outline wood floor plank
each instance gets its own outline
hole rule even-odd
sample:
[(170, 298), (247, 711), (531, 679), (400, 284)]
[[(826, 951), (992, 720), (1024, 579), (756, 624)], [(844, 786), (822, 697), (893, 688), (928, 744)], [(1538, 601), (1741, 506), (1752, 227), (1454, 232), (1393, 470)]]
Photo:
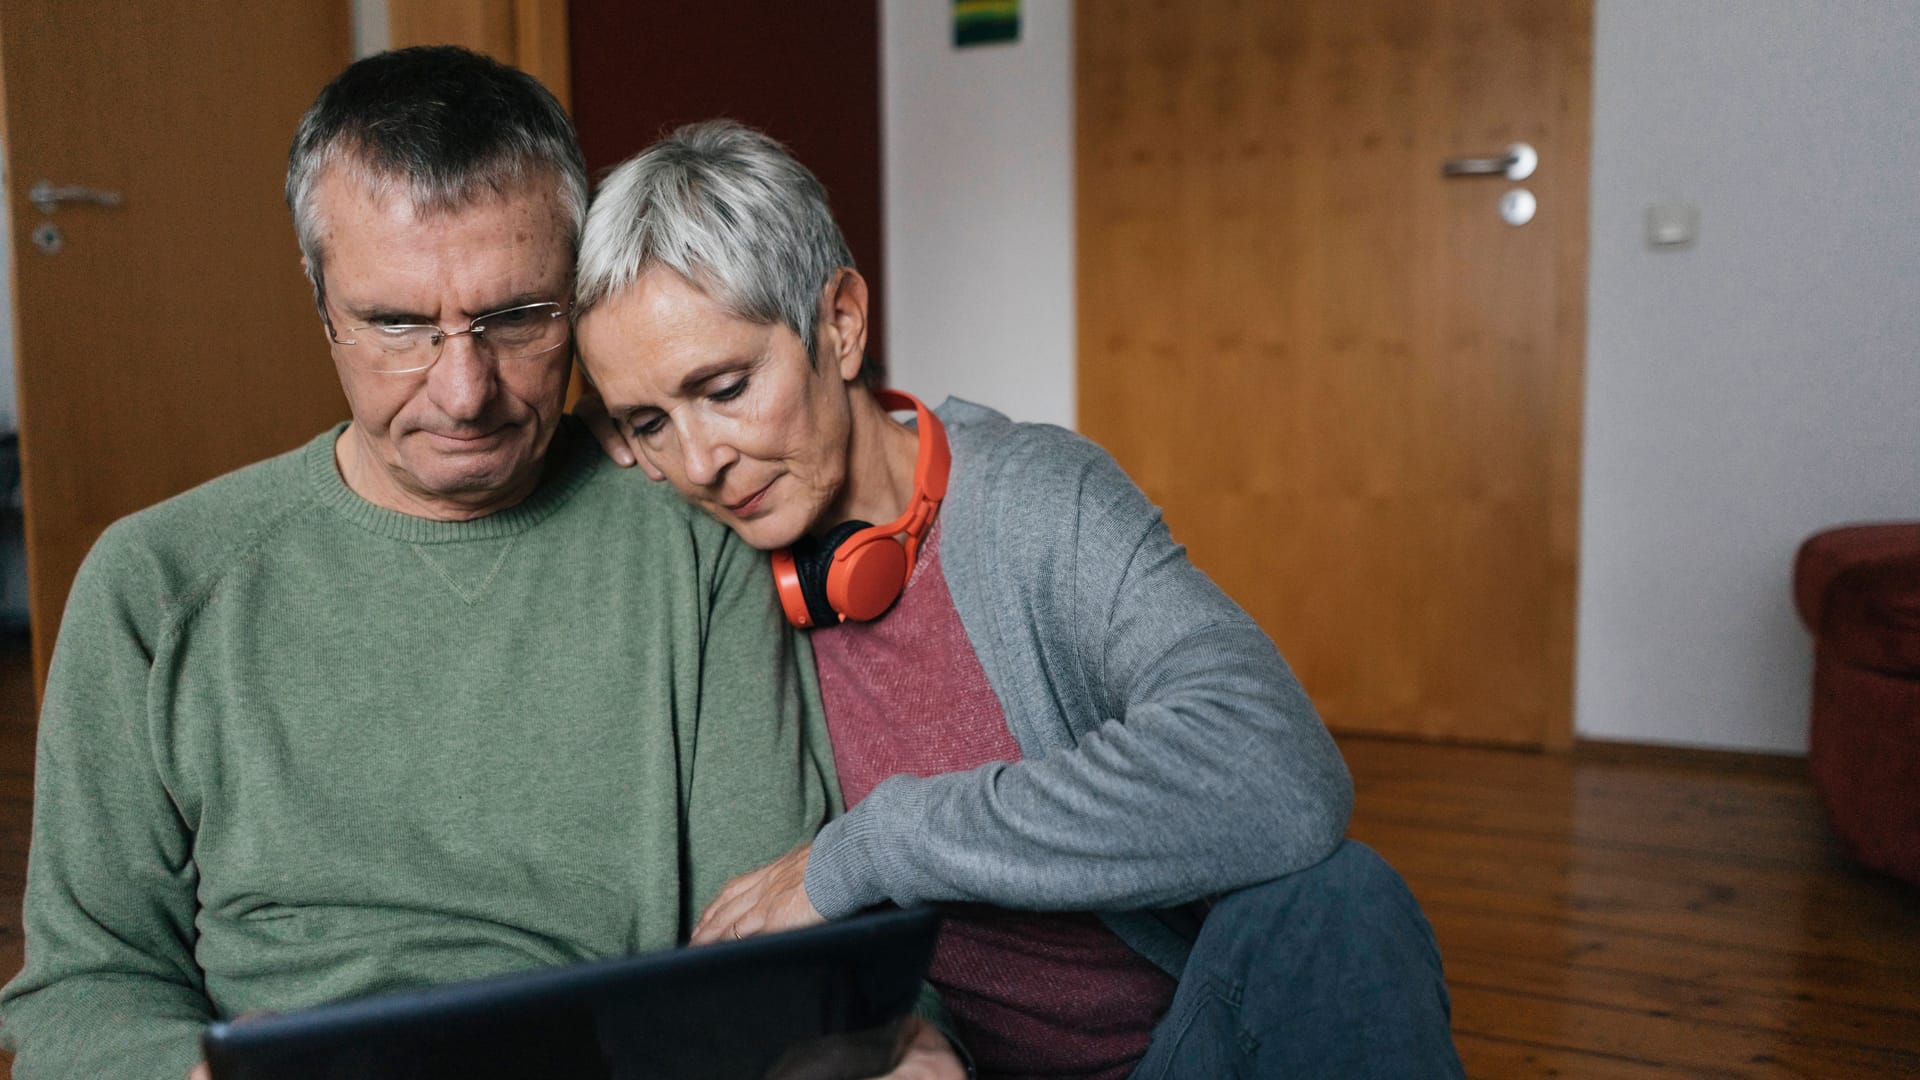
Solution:
[(1688, 1017), (1659, 1016), (1553, 997), (1458, 984), (1452, 986), (1455, 1030), (1482, 1035), (1491, 1033), (1537, 1045), (1580, 1050), (1613, 1058), (1753, 1076), (1836, 1077), (1896, 1077), (1920, 1074), (1920, 1054), (1896, 1049), (1864, 1048), (1801, 1036), (1726, 1025)]
[(1611, 1057), (1580, 1050), (1530, 1044), (1511, 1039), (1456, 1032), (1456, 1042), (1468, 1080), (1689, 1080), (1738, 1077), (1738, 1072), (1697, 1069)]
[(1452, 948), (1444, 956), (1449, 983), (1562, 999), (1665, 1018), (1682, 1018), (1731, 1027), (1800, 1036), (1867, 1049), (1901, 1046), (1920, 1028), (1920, 1013), (1904, 1009), (1872, 1008), (1823, 1000), (1816, 995), (1786, 995), (1731, 989), (1675, 977), (1531, 960), (1468, 948)]
[[(1642, 935), (1575, 923), (1556, 916), (1519, 918), (1481, 911), (1458, 910), (1429, 904), (1426, 910), (1449, 964), (1462, 951), (1507, 958), (1520, 965), (1537, 962), (1568, 969), (1578, 968), (1675, 980), (1721, 991), (1774, 995), (1835, 1008), (1854, 1008), (1920, 1015), (1920, 977), (1899, 968), (1865, 967), (1849, 961), (1774, 950), (1756, 950)], [(1920, 1049), (1920, 1025), (1915, 1024), (1907, 1041), (1889, 1044)]]
[(1911, 907), (1895, 897), (1853, 887), (1845, 880), (1680, 856), (1595, 849), (1567, 841), (1457, 833), (1434, 836), (1409, 826), (1356, 821), (1354, 835), (1386, 853), (1404, 875), (1421, 879), (1426, 891), (1415, 890), (1423, 901), (1527, 916), (1560, 913), (1583, 922), (1658, 935), (1769, 950), (1789, 941), (1797, 951), (1920, 970), (1920, 923)]
[(1541, 838), (1556, 837), (1585, 845), (1641, 851), (1693, 852), (1701, 857), (1818, 870), (1834, 866), (1840, 857), (1837, 847), (1825, 833), (1817, 809), (1805, 804), (1754, 805), (1735, 798), (1654, 798), (1638, 793), (1551, 800), (1516, 800), (1498, 792), (1450, 793), (1448, 783), (1429, 781), (1369, 790), (1366, 802), (1356, 810), (1357, 820), (1428, 828)]

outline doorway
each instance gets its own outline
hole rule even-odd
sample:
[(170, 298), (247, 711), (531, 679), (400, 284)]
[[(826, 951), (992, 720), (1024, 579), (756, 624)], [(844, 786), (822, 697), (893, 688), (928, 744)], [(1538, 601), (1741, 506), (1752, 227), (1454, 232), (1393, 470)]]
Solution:
[(1592, 16), (1590, 4), (1499, 0), (1255, 3), (1236, 0), (1083, 2), (1075, 22), (1079, 417), (1084, 432), (1110, 449), (1157, 504), (1193, 558), (1269, 630), (1334, 729), (1529, 746), (1570, 743), (1585, 275)]
[(347, 412), (314, 313), (281, 189), (294, 125), (315, 94), (351, 57), (348, 3), (259, 6), (192, 0), (101, 14), (92, 6), (57, 0), (0, 0), (0, 69), (11, 224), (21, 483), (36, 687), (43, 684), (69, 586), (93, 541), (112, 521), (225, 472), (301, 444)]

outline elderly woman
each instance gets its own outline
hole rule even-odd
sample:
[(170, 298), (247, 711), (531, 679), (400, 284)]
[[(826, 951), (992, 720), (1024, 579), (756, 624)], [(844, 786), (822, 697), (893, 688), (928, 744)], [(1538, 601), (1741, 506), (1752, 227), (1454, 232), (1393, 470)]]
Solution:
[(804, 848), (729, 884), (703, 916), (696, 941), (765, 932), (842, 916), (875, 904), (954, 903), (931, 973), (983, 1074), (1014, 1076), (1459, 1076), (1432, 931), (1398, 876), (1367, 848), (1343, 839), (1352, 798), (1343, 759), (1266, 634), (1185, 558), (1155, 509), (1103, 450), (1074, 434), (951, 399), (935, 411), (876, 387), (865, 364), (868, 294), (815, 178), (771, 139), (728, 122), (686, 127), (614, 170), (588, 215), (577, 285), (578, 348), (609, 419), (608, 452), (664, 481), (773, 559), (787, 616), (809, 634), (847, 810)]

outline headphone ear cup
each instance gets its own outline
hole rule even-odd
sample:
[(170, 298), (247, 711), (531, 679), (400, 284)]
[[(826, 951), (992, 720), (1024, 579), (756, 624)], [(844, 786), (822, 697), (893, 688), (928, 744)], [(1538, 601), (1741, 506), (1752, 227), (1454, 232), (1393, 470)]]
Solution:
[(827, 596), (834, 609), (848, 620), (865, 622), (876, 619), (891, 607), (903, 590), (909, 571), (905, 546), (892, 536), (870, 534), (847, 542), (836, 556), (827, 578)]
[(818, 539), (804, 536), (793, 544), (790, 549), (801, 593), (814, 626), (821, 627), (837, 625), (841, 620), (841, 613), (829, 602), (828, 579), (835, 553), (846, 540), (860, 531), (871, 527), (867, 522), (850, 521), (839, 524)]

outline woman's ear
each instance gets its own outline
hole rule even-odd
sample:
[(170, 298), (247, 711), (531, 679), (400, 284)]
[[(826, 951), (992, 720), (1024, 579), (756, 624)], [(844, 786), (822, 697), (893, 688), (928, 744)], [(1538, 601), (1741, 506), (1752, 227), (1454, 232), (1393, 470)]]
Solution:
[(865, 358), (869, 294), (867, 283), (858, 271), (849, 266), (835, 271), (823, 293), (820, 330), (818, 336), (821, 348), (818, 354), (821, 361), (832, 363), (844, 382), (855, 382), (859, 377)]

